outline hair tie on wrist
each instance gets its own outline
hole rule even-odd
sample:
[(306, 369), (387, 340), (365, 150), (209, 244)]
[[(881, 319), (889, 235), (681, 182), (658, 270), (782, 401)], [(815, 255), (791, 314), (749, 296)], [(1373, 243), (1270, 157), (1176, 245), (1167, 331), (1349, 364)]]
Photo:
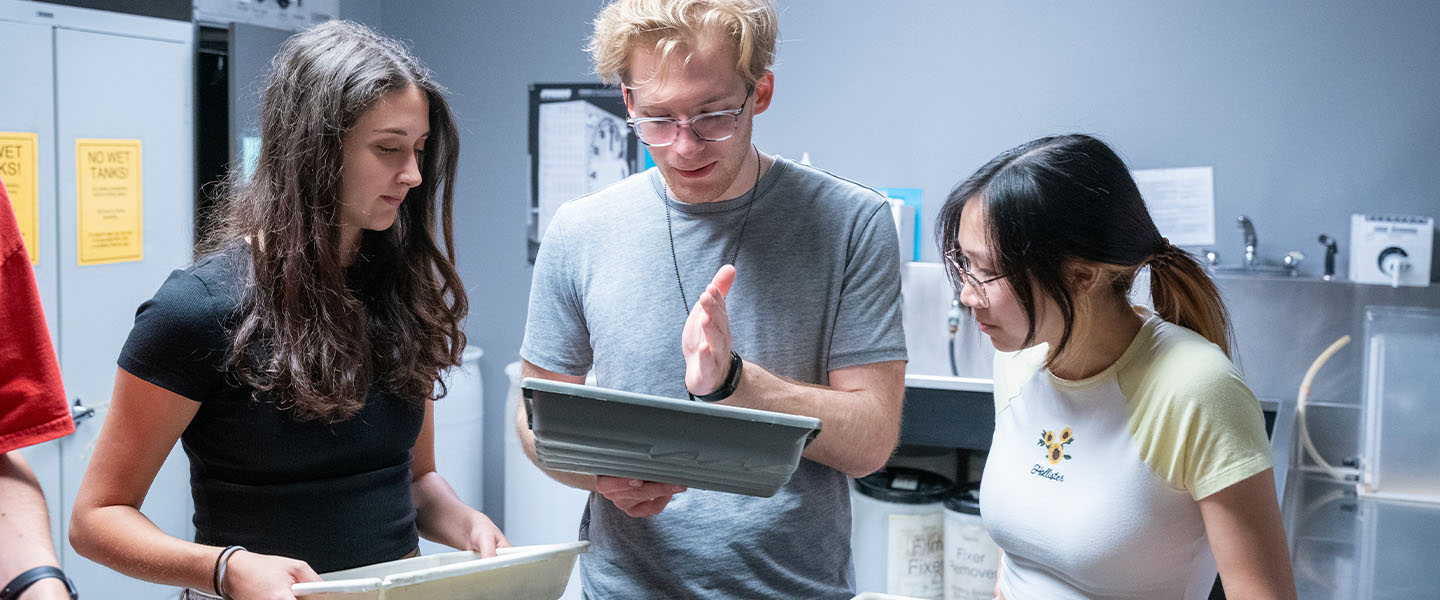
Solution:
[(224, 578), (228, 564), (228, 560), (234, 553), (245, 550), (244, 546), (233, 545), (225, 548), (217, 557), (216, 563), (212, 575), (212, 586), (217, 596), (221, 597), (222, 599), (229, 600), (229, 596), (225, 594), (223, 590)]

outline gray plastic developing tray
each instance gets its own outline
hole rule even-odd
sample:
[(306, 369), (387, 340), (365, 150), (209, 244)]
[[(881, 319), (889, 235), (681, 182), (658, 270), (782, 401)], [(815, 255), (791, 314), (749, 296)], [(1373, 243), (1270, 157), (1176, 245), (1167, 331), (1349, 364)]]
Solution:
[(526, 377), (521, 383), (530, 426), (535, 435), (538, 463), (549, 469), (655, 481), (702, 489), (765, 497), (773, 496), (789, 479), (797, 467), (804, 448), (818, 435), (822, 423), (816, 418), (654, 396)]

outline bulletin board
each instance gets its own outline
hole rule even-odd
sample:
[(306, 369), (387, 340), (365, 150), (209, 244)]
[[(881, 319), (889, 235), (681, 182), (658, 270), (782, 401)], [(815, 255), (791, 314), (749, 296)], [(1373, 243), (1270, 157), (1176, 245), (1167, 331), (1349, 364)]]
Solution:
[(533, 263), (546, 227), (561, 204), (604, 188), (644, 169), (643, 149), (633, 132), (625, 123), (626, 111), (620, 88), (591, 83), (576, 84), (530, 84), (529, 89), (529, 123), (528, 150), (530, 158), (530, 190), (527, 244), (529, 261)]

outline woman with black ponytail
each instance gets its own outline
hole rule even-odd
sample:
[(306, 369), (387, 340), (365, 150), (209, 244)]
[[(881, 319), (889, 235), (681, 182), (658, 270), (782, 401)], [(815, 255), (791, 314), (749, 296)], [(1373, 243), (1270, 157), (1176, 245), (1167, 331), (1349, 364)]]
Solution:
[[(1000, 154), (953, 190), (940, 214), (936, 232), (954, 286), (998, 351), (995, 362), (996, 429), (983, 478), (981, 501), (986, 527), (1004, 552), (996, 594), (1012, 598), (1207, 598), (1218, 570), (1229, 598), (1295, 598), (1295, 592), (1260, 405), (1229, 360), (1232, 347), (1229, 320), (1215, 284), (1191, 255), (1161, 237), (1124, 162), (1103, 142), (1081, 134), (1037, 139)], [(1154, 310), (1132, 307), (1127, 298), (1138, 269), (1149, 266)]]

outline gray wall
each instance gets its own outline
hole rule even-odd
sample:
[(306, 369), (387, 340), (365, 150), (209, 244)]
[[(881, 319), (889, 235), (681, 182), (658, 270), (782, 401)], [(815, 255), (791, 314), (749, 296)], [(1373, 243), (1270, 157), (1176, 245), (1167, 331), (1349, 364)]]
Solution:
[[(1214, 166), (1218, 246), (1226, 263), (1239, 259), (1240, 237), (1232, 225), (1236, 214), (1249, 214), (1258, 229), (1262, 253), (1272, 260), (1294, 248), (1312, 256), (1304, 271), (1317, 272), (1321, 231), (1341, 239), (1340, 273), (1345, 272), (1350, 212), (1373, 211), (1440, 216), (1440, 68), (1440, 4), (1429, 0), (1373, 2), (1261, 2), (1230, 0), (1190, 3), (1145, 1), (1055, 2), (780, 0), (782, 36), (775, 102), (758, 120), (757, 141), (762, 149), (795, 158), (809, 151), (815, 164), (873, 186), (923, 188), (926, 229), (949, 188), (996, 153), (1035, 136), (1066, 131), (1098, 132), (1136, 168)], [(487, 414), (504, 415), (505, 364), (513, 360), (521, 338), (530, 273), (524, 254), (527, 187), (526, 85), (533, 82), (589, 81), (587, 57), (580, 50), (599, 1), (381, 3), (376, 0), (345, 0), (344, 13), (409, 41), (449, 88), (465, 141), (457, 216), (461, 272), (471, 293), (471, 342), (484, 348)], [(500, 512), (502, 419), (486, 423), (486, 510)]]
[(879, 12), (871, 2), (786, 2), (777, 101), (761, 128), (763, 146), (792, 156), (808, 150), (816, 163), (872, 185), (924, 188), (927, 216), (932, 216), (950, 187), (1001, 150), (1033, 137), (1063, 131), (1097, 132), (1116, 146), (1134, 168), (1214, 165), (1217, 241), (1223, 260), (1238, 261), (1241, 241), (1233, 219), (1244, 212), (1256, 223), (1262, 249), (1273, 259), (1293, 248), (1318, 258), (1320, 231), (1339, 237), (1346, 255), (1350, 212), (1366, 210), (1440, 215), (1440, 113), (1435, 104), (1440, 88), (1440, 3), (1430, 2), (1083, 2), (898, 2)]

